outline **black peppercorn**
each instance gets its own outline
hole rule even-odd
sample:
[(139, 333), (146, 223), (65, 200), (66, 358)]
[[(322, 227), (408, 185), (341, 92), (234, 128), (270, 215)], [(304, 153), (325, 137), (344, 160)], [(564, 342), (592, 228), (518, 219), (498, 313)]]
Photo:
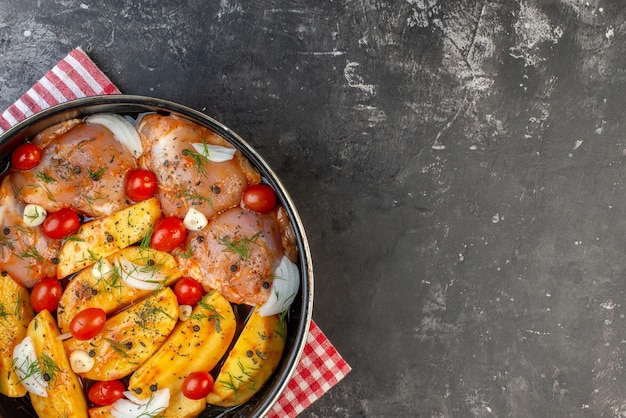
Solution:
[(195, 332), (199, 332), (200, 330), (200, 326), (198, 325), (194, 325), (193, 327), (193, 331)]

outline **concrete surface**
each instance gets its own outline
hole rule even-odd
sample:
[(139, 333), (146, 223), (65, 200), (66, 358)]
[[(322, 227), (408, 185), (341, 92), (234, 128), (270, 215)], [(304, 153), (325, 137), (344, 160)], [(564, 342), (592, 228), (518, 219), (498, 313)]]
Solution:
[(354, 369), (349, 376), (301, 415), (305, 417), (539, 417), (546, 416), (626, 417), (626, 376), (622, 356), (626, 347), (626, 219), (626, 143), (626, 10), (620, 0), (520, 0), (502, 1), (434, 0), (182, 1), (0, 0), (0, 108), (5, 108), (73, 47), (81, 45), (123, 92), (160, 97), (195, 107), (231, 127), (258, 149), (287, 185), (307, 226), (315, 260), (316, 288), (314, 319)]

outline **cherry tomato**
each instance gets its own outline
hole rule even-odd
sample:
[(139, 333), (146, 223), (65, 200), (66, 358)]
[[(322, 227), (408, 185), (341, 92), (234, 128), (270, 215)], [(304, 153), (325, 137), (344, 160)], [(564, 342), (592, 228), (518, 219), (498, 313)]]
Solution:
[(189, 374), (185, 379), (183, 383), (182, 391), (185, 397), (195, 400), (201, 399), (207, 396), (213, 390), (214, 378), (207, 372), (203, 371), (200, 371)]
[(11, 163), (14, 168), (18, 170), (29, 170), (33, 168), (38, 165), (41, 159), (42, 154), (40, 149), (37, 145), (30, 143), (25, 143), (18, 146), (13, 152), (11, 159)]
[(63, 208), (56, 212), (48, 214), (48, 215), (42, 225), (43, 232), (49, 237), (53, 239), (61, 239), (66, 237), (77, 231), (80, 226), (80, 220), (76, 212), (69, 208)]
[(72, 336), (79, 340), (87, 340), (92, 338), (99, 334), (104, 327), (106, 322), (106, 314), (101, 308), (88, 308), (81, 311), (71, 320), (69, 329)]
[(128, 176), (125, 188), (126, 193), (133, 201), (137, 202), (149, 199), (149, 198), (153, 197), (156, 192), (157, 186), (157, 180), (156, 176), (152, 171), (146, 170), (136, 170), (130, 172)]
[(45, 309), (51, 312), (55, 311), (61, 298), (63, 291), (61, 284), (56, 278), (45, 278), (35, 285), (31, 291), (30, 298), (31, 305), (36, 312), (39, 312)]
[(252, 210), (258, 212), (266, 212), (272, 210), (276, 205), (277, 199), (276, 194), (272, 188), (265, 184), (258, 184), (248, 187), (243, 194), (243, 203)]
[(116, 401), (124, 397), (123, 393), (126, 389), (122, 381), (118, 380), (112, 380), (110, 381), (98, 381), (91, 386), (88, 392), (88, 397), (91, 402), (99, 406), (105, 406), (113, 404)]
[(173, 216), (163, 218), (156, 222), (153, 228), (150, 245), (153, 248), (160, 251), (170, 251), (181, 245), (185, 241), (187, 232), (182, 220)]
[(203, 298), (204, 292), (202, 285), (197, 281), (190, 277), (183, 277), (175, 284), (174, 288), (174, 292), (180, 305), (189, 305), (194, 306)]

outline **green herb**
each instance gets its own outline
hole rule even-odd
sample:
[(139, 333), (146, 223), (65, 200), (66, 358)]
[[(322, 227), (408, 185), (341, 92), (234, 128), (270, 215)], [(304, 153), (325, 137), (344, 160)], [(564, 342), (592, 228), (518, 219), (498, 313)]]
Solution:
[(203, 195), (193, 188), (192, 190), (186, 190), (176, 196), (177, 199), (183, 197), (194, 205), (200, 205), (204, 202), (208, 203), (214, 210), (214, 208), (211, 197), (207, 195), (207, 196)]
[[(43, 188), (48, 199), (49, 200), (53, 202), (57, 202), (53, 194), (47, 186), (46, 184), (30, 184), (25, 186), (26, 188), (30, 189), (34, 189)], [(20, 192), (21, 194), (21, 190), (20, 188)]]
[(40, 179), (41, 180), (45, 183), (52, 183), (56, 182), (56, 179), (55, 179), (43, 171), (40, 172), (36, 174), (36, 178)]
[(286, 317), (288, 313), (288, 309), (279, 314), (279, 319), (278, 328), (276, 331), (276, 335), (282, 339), (286, 339)]
[(4, 252), (6, 247), (10, 252), (14, 251), (15, 248), (13, 244), (17, 241), (16, 240), (10, 237), (4, 235), (0, 235), (0, 252), (4, 258)]
[(24, 216), (28, 219), (32, 221), (36, 219), (40, 216), (39, 210), (37, 206), (33, 206), (34, 210), (34, 214), (30, 215), (28, 215), (25, 213), (24, 212)]
[(95, 286), (104, 291), (110, 293), (115, 289), (121, 292), (123, 285), (121, 279), (120, 268), (116, 265), (110, 273), (102, 272), (103, 264), (102, 258), (100, 258), (95, 264), (100, 272), (102, 276), (96, 281)]
[(38, 376), (49, 384), (55, 380), (57, 373), (62, 372), (62, 370), (56, 365), (51, 357), (44, 353), (41, 357), (41, 360), (28, 362), (28, 358), (24, 358), (24, 361), (18, 365), (14, 359), (13, 367), (24, 375), (24, 377), (20, 379), (18, 383), (20, 383), (32, 376)]
[(5, 327), (8, 325), (8, 321), (7, 317), (12, 315), (11, 313), (7, 311), (5, 305), (0, 303), (0, 323), (2, 323)]
[(190, 316), (190, 319), (201, 321), (205, 319), (209, 321), (214, 320), (215, 322), (215, 328), (218, 333), (222, 332), (220, 320), (224, 318), (214, 307), (214, 306), (209, 304), (205, 301), (206, 297), (198, 303), (204, 310), (209, 312), (209, 314), (204, 313), (197, 313)]
[(13, 315), (15, 315), (20, 321), (22, 318), (22, 313), (21, 315), (22, 308), (21, 310), (22, 304), (21, 293), (19, 292), (18, 291), (17, 296), (16, 305), (14, 311)]
[(153, 231), (153, 226), (151, 225), (147, 233), (143, 238), (140, 243), (140, 248), (142, 249), (146, 249), (150, 248), (151, 239)]
[(88, 176), (94, 181), (98, 181), (104, 173), (106, 171), (106, 167), (102, 167), (96, 171), (94, 172), (89, 166), (88, 171)]
[(125, 345), (115, 340), (108, 338), (104, 338), (104, 340), (108, 342), (113, 350), (115, 351), (124, 357), (126, 358), (130, 355), (127, 353), (127, 349)]
[(143, 307), (137, 311), (137, 318), (135, 319), (135, 323), (142, 328), (148, 329), (149, 323), (154, 323), (159, 322), (158, 314), (165, 316), (174, 321), (174, 318), (165, 311), (163, 307), (153, 305), (152, 303), (148, 302), (149, 303), (144, 303)]
[(260, 235), (260, 232), (258, 232), (250, 238), (245, 236), (239, 239), (234, 240), (229, 236), (222, 237), (218, 237), (218, 242), (226, 247), (223, 251), (238, 254), (243, 260), (247, 260), (251, 257), (252, 253), (252, 245), (258, 245), (256, 242)]
[(28, 247), (27, 247), (25, 251), (21, 253), (18, 257), (22, 259), (28, 258), (32, 258), (40, 262), (48, 263), (46, 262), (48, 262), (39, 252), (37, 248), (33, 245), (32, 245)]
[(192, 246), (190, 245), (183, 253), (179, 253), (178, 255), (180, 258), (187, 259), (191, 258), (193, 255), (194, 250)]
[(208, 147), (206, 146), (206, 142), (202, 142), (204, 143), (204, 150), (206, 151), (206, 155), (197, 152), (193, 150), (188, 149), (184, 149), (182, 152), (183, 155), (191, 158), (194, 162), (198, 173), (202, 175), (206, 175), (206, 166), (209, 162), (208, 157)]
[[(44, 353), (43, 352), (41, 359), (42, 376), (44, 377), (44, 380), (51, 382), (55, 380), (57, 373), (62, 371), (54, 362), (54, 361), (51, 357)], [(46, 374), (49, 377), (46, 380)]]

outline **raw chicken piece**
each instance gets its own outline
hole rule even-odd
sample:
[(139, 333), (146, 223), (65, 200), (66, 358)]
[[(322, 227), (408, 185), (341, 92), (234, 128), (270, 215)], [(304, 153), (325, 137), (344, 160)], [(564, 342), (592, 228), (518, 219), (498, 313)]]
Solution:
[(284, 253), (280, 228), (276, 218), (269, 214), (262, 214), (239, 208), (232, 208), (216, 216), (203, 231), (188, 233), (186, 248), (177, 252), (179, 266), (184, 275), (192, 277), (202, 283), (205, 290), (217, 289), (229, 302), (240, 304), (261, 305), (268, 299), (271, 286), (272, 276)]
[(123, 145), (119, 143), (108, 129), (99, 124), (86, 123), (79, 120), (71, 120), (47, 129), (36, 136), (32, 142), (42, 147), (42, 161), (34, 168), (27, 171), (12, 170), (13, 182), (20, 199), (26, 202), (40, 205), (50, 212), (55, 212), (64, 207), (70, 207), (89, 216), (96, 217), (109, 215), (132, 204), (125, 195), (125, 184), (127, 172), (137, 167), (136, 161)]
[(0, 189), (0, 271), (9, 273), (11, 277), (19, 283), (30, 288), (43, 279), (56, 276), (56, 266), (54, 262), (60, 251), (61, 241), (48, 239), (42, 232), (40, 227), (29, 227), (24, 224), (22, 216), (24, 204), (16, 199), (10, 174), (3, 179)]
[(191, 207), (203, 213), (209, 219), (222, 210), (238, 205), (242, 194), (248, 185), (258, 183), (261, 176), (237, 150), (233, 159), (221, 162), (214, 162), (199, 154), (192, 144), (209, 144), (233, 148), (229, 143), (208, 129), (180, 117), (149, 114), (141, 119), (137, 128), (142, 138), (144, 153), (144, 165), (156, 174), (158, 181), (157, 197), (166, 216), (176, 216), (183, 219)]

